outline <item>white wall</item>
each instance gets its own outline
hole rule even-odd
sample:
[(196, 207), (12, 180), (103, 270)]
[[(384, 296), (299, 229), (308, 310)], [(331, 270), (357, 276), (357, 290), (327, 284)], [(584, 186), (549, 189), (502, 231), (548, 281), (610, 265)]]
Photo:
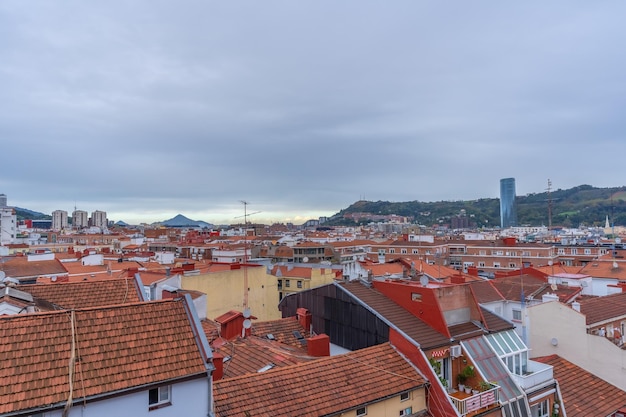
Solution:
[(622, 350), (604, 337), (587, 334), (585, 316), (560, 302), (555, 301), (539, 304), (526, 309), (527, 327), (532, 357), (544, 356), (556, 354), (597, 376), (626, 391), (626, 351)]
[[(143, 416), (152, 417), (208, 416), (210, 402), (209, 397), (212, 386), (207, 378), (179, 383), (172, 386), (171, 399), (172, 405), (151, 411), (149, 411), (148, 400), (148, 390), (100, 401), (88, 402), (85, 408), (78, 404), (74, 405), (69, 414), (70, 417), (139, 417)], [(45, 413), (43, 417), (61, 417), (63, 409)], [(78, 390), (75, 400), (80, 401)]]

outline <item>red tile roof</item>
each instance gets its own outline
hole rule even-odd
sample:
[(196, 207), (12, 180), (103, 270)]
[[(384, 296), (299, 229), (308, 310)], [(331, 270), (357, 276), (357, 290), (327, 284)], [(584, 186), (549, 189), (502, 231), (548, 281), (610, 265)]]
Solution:
[(299, 332), (305, 338), (309, 336), (308, 330), (304, 329), (296, 317), (282, 318), (284, 319), (260, 322), (254, 322), (251, 329), (253, 335), (260, 337), (265, 337), (269, 334), (273, 335), (274, 339), (279, 342), (293, 347), (302, 348), (302, 345), (299, 340), (294, 335), (294, 331)]
[(424, 386), (426, 382), (419, 372), (408, 362), (389, 344), (383, 344), (342, 355), (323, 358), (311, 363), (300, 364), (218, 381), (214, 382), (215, 416), (242, 417), (257, 415), (278, 417), (285, 416), (316, 417), (351, 410), (363, 405), (385, 399), (403, 392)]
[(224, 378), (229, 378), (258, 372), (262, 368), (270, 364), (278, 368), (312, 361), (320, 358), (307, 356), (302, 350), (260, 337), (251, 336), (244, 339), (240, 338), (221, 344), (215, 349), (225, 358), (229, 358), (224, 363), (223, 367), (224, 373)]
[(63, 265), (57, 259), (51, 260), (28, 261), (27, 257), (18, 257), (10, 258), (3, 258), (3, 262), (0, 262), (0, 270), (4, 271), (7, 277), (11, 277), (22, 280), (26, 278), (35, 279), (40, 276), (51, 275), (67, 275), (68, 272)]
[(422, 349), (426, 350), (432, 348), (449, 345), (450, 341), (447, 336), (435, 330), (430, 326), (378, 291), (372, 288), (367, 287), (359, 282), (338, 283), (337, 285), (362, 302), (384, 319), (395, 326), (421, 345)]
[(584, 298), (579, 300), (581, 313), (586, 316), (586, 324), (591, 325), (608, 320), (620, 318), (626, 316), (626, 293), (619, 293), (602, 297)]
[(553, 366), (554, 377), (559, 383), (567, 416), (572, 417), (607, 416), (626, 405), (626, 392), (616, 387), (557, 355), (534, 358), (532, 359)]
[(30, 293), (33, 297), (50, 302), (61, 308), (68, 309), (75, 309), (93, 307), (109, 306), (113, 305), (139, 302), (144, 300), (140, 296), (143, 290), (138, 288), (137, 283), (134, 278), (122, 278), (118, 279), (59, 283), (19, 285), (17, 289)]
[(206, 358), (196, 341), (184, 299), (178, 299), (81, 310), (74, 310), (74, 337), (72, 337), (72, 312), (62, 311), (0, 317), (0, 358), (0, 381), (0, 413), (12, 413), (37, 407), (63, 407), (68, 397), (69, 387), (68, 367), (74, 340), (78, 359), (75, 366), (74, 399), (79, 402), (86, 398), (182, 378), (207, 376)]

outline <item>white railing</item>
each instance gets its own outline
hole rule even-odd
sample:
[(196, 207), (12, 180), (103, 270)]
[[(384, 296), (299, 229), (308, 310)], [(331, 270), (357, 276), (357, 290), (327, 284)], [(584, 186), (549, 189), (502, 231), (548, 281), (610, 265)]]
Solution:
[(488, 390), (479, 392), (466, 398), (461, 399), (454, 396), (450, 396), (451, 399), (456, 408), (462, 416), (474, 411), (487, 408), (495, 404), (499, 404), (499, 397), (500, 387), (495, 385), (491, 384), (492, 388)]
[(530, 360), (529, 359), (527, 366), (527, 373), (523, 375), (512, 374), (513, 378), (520, 387), (525, 390), (539, 385), (543, 383), (548, 382), (554, 379), (553, 374), (553, 366)]

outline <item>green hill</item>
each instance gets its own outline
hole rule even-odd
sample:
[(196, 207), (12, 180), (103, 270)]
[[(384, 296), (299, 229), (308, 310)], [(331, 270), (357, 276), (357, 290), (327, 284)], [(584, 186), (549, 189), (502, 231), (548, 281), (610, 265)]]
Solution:
[[(598, 188), (588, 185), (583, 185), (565, 190), (559, 189), (551, 192), (535, 193), (516, 197), (519, 225), (539, 226), (543, 225), (548, 226), (548, 200), (552, 200), (552, 226), (577, 227), (581, 225), (592, 226), (604, 226), (606, 217), (613, 218), (615, 225), (626, 225), (626, 187), (610, 188)], [(366, 201), (358, 201), (333, 216), (328, 224), (355, 224), (354, 220), (344, 218), (344, 215), (354, 213), (367, 213), (377, 215), (395, 215), (411, 217), (417, 222), (424, 225), (449, 224), (452, 217), (457, 216), (464, 210), (470, 221), (478, 227), (492, 227), (500, 225), (499, 198), (485, 198), (476, 200), (427, 202), (413, 201), (408, 202)]]

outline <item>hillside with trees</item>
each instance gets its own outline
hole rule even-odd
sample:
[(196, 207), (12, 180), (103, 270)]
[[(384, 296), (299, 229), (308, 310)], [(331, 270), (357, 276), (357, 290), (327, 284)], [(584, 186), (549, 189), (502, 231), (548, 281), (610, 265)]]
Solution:
[[(549, 201), (552, 201), (552, 226), (570, 227), (587, 226), (604, 226), (607, 214), (613, 220), (615, 225), (626, 225), (626, 187), (608, 188), (597, 188), (590, 185), (583, 185), (565, 190), (559, 189), (551, 192), (533, 193), (516, 197), (519, 225), (540, 226), (549, 226)], [(452, 218), (462, 213), (470, 218), (470, 222), (477, 227), (495, 227), (500, 225), (500, 198), (484, 198), (479, 200), (426, 202), (414, 201), (405, 202), (371, 201), (358, 201), (333, 216), (328, 224), (355, 224), (355, 220), (343, 218), (348, 213), (366, 213), (378, 215), (395, 215), (411, 217), (415, 222), (423, 225), (448, 224)]]

